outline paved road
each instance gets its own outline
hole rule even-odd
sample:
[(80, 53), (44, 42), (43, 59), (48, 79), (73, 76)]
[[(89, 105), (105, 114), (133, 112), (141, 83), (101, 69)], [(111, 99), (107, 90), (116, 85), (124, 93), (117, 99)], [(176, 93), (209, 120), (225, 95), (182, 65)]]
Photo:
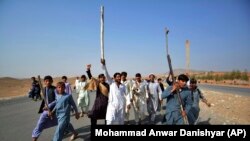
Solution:
[[(15, 141), (13, 140), (27, 141), (31, 140), (31, 134), (33, 129), (36, 125), (39, 115), (37, 112), (41, 102), (39, 101), (35, 102), (26, 97), (15, 98), (10, 100), (0, 101), (0, 120), (1, 124), (0, 129), (0, 135), (1, 141)], [(77, 120), (73, 117), (71, 117), (71, 122), (75, 128), (79, 133), (79, 138), (75, 141), (90, 140), (90, 121), (88, 117), (81, 118)], [(215, 91), (229, 92), (235, 94), (248, 95), (250, 94), (249, 90), (234, 88), (219, 86), (218, 87), (207, 85), (209, 86), (203, 85), (199, 85), (203, 89), (207, 89)], [(39, 139), (41, 141), (49, 141), (53, 138), (55, 127), (44, 130)], [(95, 98), (95, 94), (91, 92), (90, 97), (90, 108), (92, 108), (93, 102)], [(133, 125), (134, 115), (131, 109), (131, 114), (130, 118)], [(157, 117), (157, 124), (160, 124), (161, 118), (160, 113)], [(97, 124), (103, 124), (105, 120), (100, 120)], [(69, 139), (69, 135), (63, 139), (65, 141)], [(76, 97), (74, 94), (74, 98), (76, 102)], [(204, 121), (208, 120), (203, 118), (202, 120)]]
[[(26, 97), (18, 97), (20, 98), (15, 98), (10, 100), (0, 101), (0, 120), (1, 124), (0, 129), (0, 140), (3, 141), (15, 141), (13, 140), (27, 141), (31, 140), (31, 134), (34, 127), (36, 126), (39, 115), (37, 112), (40, 106), (41, 102), (40, 100), (36, 102)], [(71, 122), (76, 130), (79, 132), (79, 138), (75, 139), (77, 140), (75, 141), (90, 140), (90, 119), (86, 117), (81, 118), (78, 120), (76, 120), (73, 115), (71, 118)], [(39, 138), (40, 141), (50, 141), (53, 137), (55, 131), (55, 127), (53, 127), (43, 131), (42, 135)], [(95, 97), (95, 93), (91, 93), (90, 96), (90, 108), (92, 108)], [(131, 114), (130, 116), (132, 125), (134, 121), (134, 115), (131, 109)], [(157, 124), (160, 124), (161, 117), (160, 113), (157, 117)], [(99, 119), (98, 124), (104, 124), (104, 120), (100, 120)], [(64, 140), (64, 141), (68, 141), (70, 136), (67, 136)], [(74, 99), (76, 103), (76, 97), (74, 94)]]
[(245, 96), (250, 96), (250, 88), (241, 88), (237, 87), (223, 86), (214, 85), (204, 84), (199, 84), (199, 87), (202, 89), (207, 90), (220, 92), (225, 93), (235, 94)]
[[(40, 115), (36, 113), (40, 107), (41, 101), (36, 102), (26, 97), (21, 97), (19, 98), (18, 98), (6, 101), (1, 101), (0, 104), (0, 119), (1, 123), (0, 132), (1, 141), (15, 141), (13, 140), (27, 141), (31, 140), (31, 134), (33, 129), (36, 125), (38, 119)], [(80, 133), (79, 138), (75, 141), (89, 140), (90, 136), (90, 123), (89, 118), (85, 117), (78, 120), (76, 120), (72, 115), (71, 120), (71, 121), (76, 130)], [(39, 138), (40, 141), (50, 141), (53, 137), (55, 131), (55, 127), (53, 127), (43, 131), (42, 135)], [(63, 140), (68, 141), (70, 136), (68, 136)], [(95, 95), (91, 95), (91, 99), (94, 99)], [(91, 108), (93, 104), (93, 100), (91, 100)], [(102, 121), (97, 122), (101, 124)], [(74, 96), (75, 101), (76, 101), (76, 97)]]

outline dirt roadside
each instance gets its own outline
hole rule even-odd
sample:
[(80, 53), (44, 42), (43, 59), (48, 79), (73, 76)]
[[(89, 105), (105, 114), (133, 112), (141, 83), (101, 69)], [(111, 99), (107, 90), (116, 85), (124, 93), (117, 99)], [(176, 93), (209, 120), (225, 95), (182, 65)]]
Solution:
[(221, 124), (225, 125), (242, 124), (250, 124), (250, 110), (249, 106), (250, 102), (250, 97), (248, 96), (242, 96), (233, 94), (229, 94), (212, 91), (203, 91), (204, 95), (212, 105), (211, 107), (207, 107), (204, 103), (200, 102), (201, 111), (200, 114), (200, 120), (201, 124), (210, 124), (214, 125), (217, 124), (221, 125)]

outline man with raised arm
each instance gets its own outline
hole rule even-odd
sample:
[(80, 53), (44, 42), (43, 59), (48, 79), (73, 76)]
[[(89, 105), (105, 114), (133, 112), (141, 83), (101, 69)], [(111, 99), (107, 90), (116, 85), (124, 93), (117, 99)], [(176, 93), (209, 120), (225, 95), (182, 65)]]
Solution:
[(124, 120), (126, 103), (126, 89), (125, 85), (121, 83), (121, 74), (117, 72), (113, 75), (114, 79), (115, 80), (112, 80), (108, 73), (105, 63), (105, 61), (103, 58), (101, 61), (105, 76), (106, 76), (109, 84), (110, 84), (110, 88), (109, 95), (107, 111), (106, 115), (107, 125), (116, 125), (114, 124), (122, 125), (124, 124)]
[[(169, 86), (162, 94), (162, 99), (166, 99), (166, 112), (165, 116), (166, 120), (163, 124), (174, 125), (179, 124), (185, 124), (184, 119), (184, 117), (186, 117), (192, 106), (191, 92), (186, 85), (187, 81), (189, 80), (187, 76), (183, 74), (182, 74), (178, 76), (178, 81), (173, 84), (173, 86)], [(184, 110), (182, 112), (181, 106), (182, 105)], [(178, 95), (179, 93), (180, 99), (179, 101)]]

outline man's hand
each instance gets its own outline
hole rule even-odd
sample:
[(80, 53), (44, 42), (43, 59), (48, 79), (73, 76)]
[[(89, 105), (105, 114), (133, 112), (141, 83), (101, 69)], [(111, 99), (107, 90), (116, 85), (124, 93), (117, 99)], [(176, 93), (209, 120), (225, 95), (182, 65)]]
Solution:
[(173, 93), (174, 91), (178, 91), (180, 88), (180, 86), (178, 82), (175, 82), (173, 85), (171, 92)]
[(211, 107), (211, 103), (207, 103), (209, 102), (206, 103), (208, 107)]
[(186, 116), (186, 112), (184, 111), (181, 112), (181, 113), (184, 118)]
[(134, 89), (132, 90), (132, 94), (136, 94), (137, 91)]
[(209, 103), (206, 99), (202, 99), (202, 103), (203, 102), (209, 107), (211, 107), (211, 103)]
[(130, 103), (128, 106), (127, 104), (127, 109), (130, 109), (131, 108)]
[(160, 100), (159, 98), (159, 101), (162, 106), (163, 103), (163, 99)]
[(47, 106), (44, 106), (43, 110), (46, 111), (49, 109)]
[(86, 68), (88, 69), (86, 70), (90, 70), (91, 66), (91, 64), (87, 64)]
[(52, 112), (50, 111), (48, 111), (48, 116), (51, 116), (52, 114)]
[(133, 98), (131, 98), (130, 100), (131, 104), (133, 102)]
[(49, 119), (53, 119), (53, 112), (52, 111), (48, 111), (48, 116), (51, 118)]
[(101, 59), (101, 64), (105, 65), (105, 59)]

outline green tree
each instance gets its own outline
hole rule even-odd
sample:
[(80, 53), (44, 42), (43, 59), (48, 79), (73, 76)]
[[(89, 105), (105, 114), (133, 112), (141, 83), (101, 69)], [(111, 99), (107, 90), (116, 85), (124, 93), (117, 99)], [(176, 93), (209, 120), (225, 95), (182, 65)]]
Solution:
[(248, 74), (247, 70), (245, 70), (242, 74), (240, 79), (245, 81), (249, 81)]
[(229, 78), (229, 73), (225, 72), (223, 76), (224, 81), (225, 80), (228, 80)]
[(236, 70), (235, 75), (235, 79), (240, 79), (241, 77), (241, 72), (238, 70)]
[(206, 79), (211, 80), (213, 80), (213, 72), (211, 71), (209, 72), (208, 73), (206, 77)]
[(221, 75), (220, 77), (217, 73), (214, 77), (215, 81), (218, 82), (216, 81), (221, 81), (222, 80)]
[(229, 78), (231, 80), (233, 80), (235, 77), (236, 71), (234, 70), (230, 73)]

